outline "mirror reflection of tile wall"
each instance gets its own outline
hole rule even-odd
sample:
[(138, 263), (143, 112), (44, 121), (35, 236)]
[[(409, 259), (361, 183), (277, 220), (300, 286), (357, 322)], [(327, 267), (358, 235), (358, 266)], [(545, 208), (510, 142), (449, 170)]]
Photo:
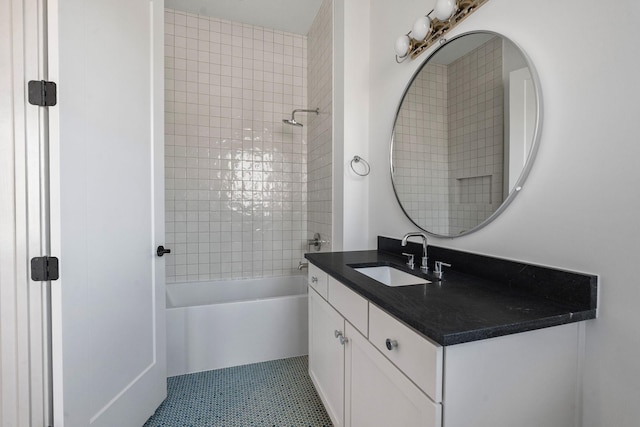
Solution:
[(450, 202), (450, 234), (456, 234), (474, 227), (489, 217), (503, 203), (503, 186), (504, 148), (503, 127), (504, 105), (502, 67), (502, 40), (497, 37), (448, 65), (448, 97), (449, 159), (450, 173), (449, 178)]
[(503, 171), (504, 161), (503, 114), (502, 41), (496, 37), (448, 65), (428, 64), (417, 77), (406, 96), (395, 129), (394, 153), (396, 190), (410, 216), (419, 224), (427, 226), (428, 231), (438, 234), (455, 235), (474, 227), (486, 219), (503, 203)]
[(404, 100), (396, 124), (394, 150), (394, 178), (398, 195), (403, 202), (404, 207), (417, 224), (429, 224), (429, 231), (439, 234), (449, 234), (449, 170), (448, 137), (447, 66), (432, 64), (425, 67), (414, 81)]

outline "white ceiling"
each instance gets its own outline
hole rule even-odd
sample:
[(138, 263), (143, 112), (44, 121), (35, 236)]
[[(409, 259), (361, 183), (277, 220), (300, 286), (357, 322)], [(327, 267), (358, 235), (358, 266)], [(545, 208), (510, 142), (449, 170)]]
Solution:
[(239, 22), (300, 34), (307, 35), (310, 28), (323, 0), (166, 0), (164, 5), (168, 8)]

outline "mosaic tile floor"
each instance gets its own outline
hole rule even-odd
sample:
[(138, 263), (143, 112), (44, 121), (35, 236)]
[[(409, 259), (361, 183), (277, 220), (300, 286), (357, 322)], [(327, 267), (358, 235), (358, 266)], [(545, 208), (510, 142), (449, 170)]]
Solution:
[(332, 425), (308, 375), (308, 358), (304, 356), (173, 377), (168, 379), (168, 397), (149, 420), (145, 423), (144, 427), (172, 426), (241, 427), (258, 426), (281, 427), (331, 427)]

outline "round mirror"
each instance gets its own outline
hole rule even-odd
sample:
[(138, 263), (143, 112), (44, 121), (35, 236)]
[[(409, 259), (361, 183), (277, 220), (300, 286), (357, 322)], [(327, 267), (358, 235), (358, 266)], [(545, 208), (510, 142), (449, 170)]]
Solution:
[(497, 217), (520, 191), (536, 152), (541, 122), (541, 103), (540, 88), (534, 68), (523, 51), (508, 39), (496, 33), (483, 31), (464, 34), (445, 42), (427, 58), (411, 79), (402, 97), (396, 117), (391, 144), (391, 174), (395, 194), (404, 212), (412, 222), (429, 234), (448, 237), (463, 235), (479, 229)]

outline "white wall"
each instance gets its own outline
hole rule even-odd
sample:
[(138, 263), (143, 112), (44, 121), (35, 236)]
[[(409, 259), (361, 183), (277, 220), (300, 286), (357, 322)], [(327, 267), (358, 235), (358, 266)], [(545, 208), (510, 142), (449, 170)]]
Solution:
[(27, 83), (30, 79), (48, 79), (44, 61), (45, 52), (40, 41), (43, 29), (41, 2), (30, 0), (11, 0), (0, 3), (0, 426), (51, 425), (51, 415), (49, 398), (50, 374), (47, 358), (50, 350), (46, 334), (48, 327), (48, 299), (50, 284), (30, 280), (29, 259), (46, 254), (46, 233), (40, 221), (43, 204), (40, 167), (41, 151), (45, 146), (44, 129), (44, 108), (30, 105), (27, 100)]
[[(640, 181), (638, 130), (640, 89), (637, 79), (640, 57), (638, 52), (640, 5), (636, 0), (618, 1), (613, 13), (605, 15), (601, 2), (561, 1), (491, 0), (452, 32), (456, 34), (472, 30), (486, 29), (502, 33), (521, 46), (533, 61), (541, 80), (543, 98), (544, 120), (538, 156), (522, 192), (502, 215), (490, 225), (471, 235), (453, 239), (430, 239), (430, 243), (518, 260), (598, 274), (600, 278), (599, 319), (587, 322), (584, 388), (584, 427), (635, 426), (640, 418), (640, 362), (640, 309), (640, 289), (636, 265), (640, 235), (640, 193), (635, 185)], [(369, 247), (374, 248), (377, 235), (400, 236), (414, 227), (403, 215), (393, 195), (388, 170), (388, 145), (398, 101), (404, 87), (421, 59), (396, 65), (393, 54), (394, 39), (410, 29), (414, 19), (430, 9), (428, 2), (417, 0), (386, 1), (371, 0), (370, 153), (372, 168), (369, 198)]]
[(369, 122), (370, 106), (374, 105), (369, 100), (369, 74), (369, 47), (365, 40), (370, 31), (369, 24), (369, 0), (334, 1), (334, 134), (333, 191), (333, 250), (350, 250), (365, 249), (368, 243), (369, 193), (370, 177), (357, 176), (350, 168), (350, 162), (356, 154), (368, 161)]

